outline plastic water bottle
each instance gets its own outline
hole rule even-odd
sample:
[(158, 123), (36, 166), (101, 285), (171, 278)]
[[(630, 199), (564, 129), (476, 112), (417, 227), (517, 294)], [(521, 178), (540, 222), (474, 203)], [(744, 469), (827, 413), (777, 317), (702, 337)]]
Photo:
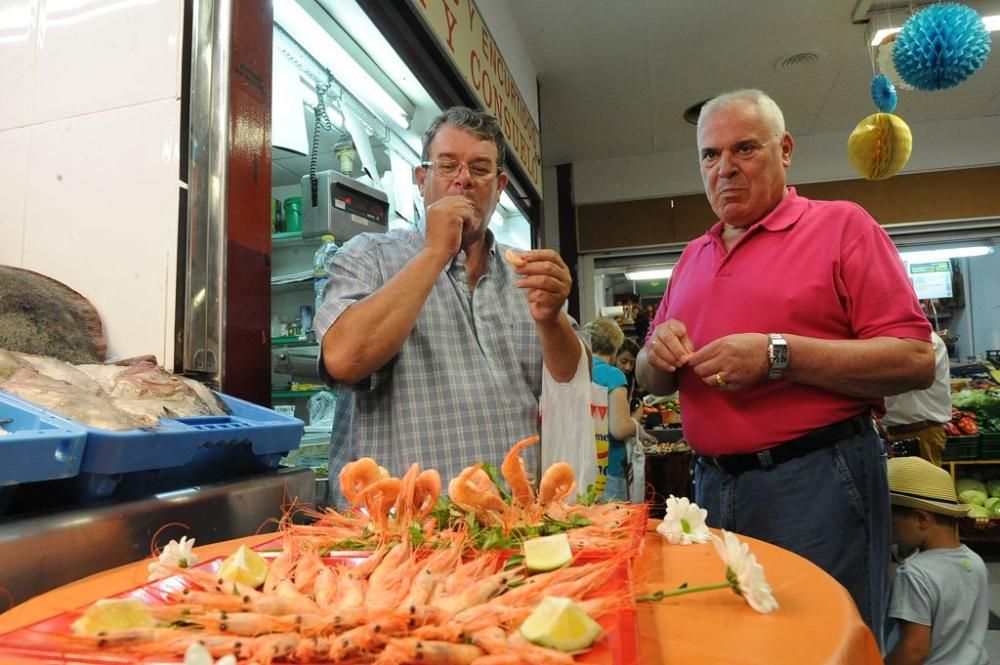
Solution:
[(313, 266), (314, 303), (313, 316), (318, 312), (323, 301), (323, 294), (325, 285), (329, 278), (331, 264), (333, 257), (339, 249), (332, 235), (323, 235), (322, 243), (314, 255)]

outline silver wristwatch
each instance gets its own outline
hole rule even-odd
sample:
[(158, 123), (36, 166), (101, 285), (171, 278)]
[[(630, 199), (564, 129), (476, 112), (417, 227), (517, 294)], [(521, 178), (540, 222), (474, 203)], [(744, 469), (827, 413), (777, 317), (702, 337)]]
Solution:
[(772, 333), (768, 335), (767, 359), (768, 357), (768, 373), (767, 378), (770, 380), (781, 378), (789, 364), (789, 348), (786, 340), (779, 334)]

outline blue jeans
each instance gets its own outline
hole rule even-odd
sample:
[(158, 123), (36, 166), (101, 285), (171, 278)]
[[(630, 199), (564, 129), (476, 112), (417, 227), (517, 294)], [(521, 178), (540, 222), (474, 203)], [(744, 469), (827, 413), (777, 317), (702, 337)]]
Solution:
[[(711, 461), (698, 457), (695, 463), (695, 495), (698, 505), (708, 510), (708, 525), (765, 541), (799, 554), (826, 571), (847, 589), (881, 647), (883, 622), (887, 599), (886, 581), (890, 557), (891, 525), (884, 447), (875, 431), (869, 428), (863, 433), (843, 439), (830, 446), (798, 458), (792, 459), (767, 470), (759, 469), (733, 476), (717, 468)], [(771, 576), (781, 575), (781, 571), (764, 571)]]

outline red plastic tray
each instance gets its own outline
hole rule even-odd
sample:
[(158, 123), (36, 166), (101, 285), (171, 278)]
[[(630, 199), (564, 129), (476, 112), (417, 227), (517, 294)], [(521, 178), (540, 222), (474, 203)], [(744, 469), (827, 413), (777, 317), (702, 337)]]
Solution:
[[(19, 629), (0, 635), (0, 663), (5, 655), (18, 657), (23, 660), (50, 663), (76, 663), (92, 665), (145, 662), (182, 662), (151, 658), (139, 661), (135, 654), (94, 651), (73, 643), (69, 626), (85, 611), (85, 607), (70, 611)], [(638, 661), (638, 633), (634, 605), (602, 618), (600, 622), (606, 631), (592, 649), (575, 657), (577, 662), (607, 665), (632, 665)], [(149, 604), (168, 604), (168, 594), (184, 588), (187, 582), (180, 576), (173, 576), (112, 596), (114, 598), (134, 598)], [(619, 569), (605, 588), (632, 588), (631, 564), (624, 560)], [(365, 553), (341, 552), (326, 558), (327, 565), (355, 565), (365, 558)], [(201, 564), (197, 567), (215, 573), (224, 557), (217, 557)], [(598, 559), (582, 555), (577, 560), (581, 563)], [(266, 549), (267, 542), (256, 549)]]

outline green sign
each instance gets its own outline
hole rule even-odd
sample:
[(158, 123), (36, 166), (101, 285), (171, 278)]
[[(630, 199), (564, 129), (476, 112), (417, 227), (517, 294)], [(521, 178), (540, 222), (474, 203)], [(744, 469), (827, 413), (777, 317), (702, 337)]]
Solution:
[(950, 272), (950, 261), (941, 261), (937, 262), (914, 264), (910, 264), (909, 270), (911, 274), (929, 273), (936, 272)]

